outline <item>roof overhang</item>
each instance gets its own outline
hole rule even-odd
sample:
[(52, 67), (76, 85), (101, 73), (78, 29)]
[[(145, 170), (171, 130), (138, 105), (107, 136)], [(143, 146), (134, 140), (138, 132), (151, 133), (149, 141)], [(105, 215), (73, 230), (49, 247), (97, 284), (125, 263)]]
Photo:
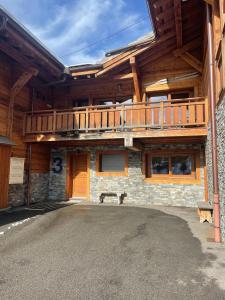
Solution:
[(0, 145), (11, 146), (15, 146), (16, 144), (7, 137), (4, 136), (0, 136)]
[(60, 77), (65, 68), (64, 64), (60, 61), (27, 29), (18, 21), (4, 8), (0, 5), (0, 50), (1, 50), (18, 62), (22, 64), (25, 68), (29, 65), (36, 68), (40, 70), (43, 69), (47, 73), (48, 69), (52, 77)]

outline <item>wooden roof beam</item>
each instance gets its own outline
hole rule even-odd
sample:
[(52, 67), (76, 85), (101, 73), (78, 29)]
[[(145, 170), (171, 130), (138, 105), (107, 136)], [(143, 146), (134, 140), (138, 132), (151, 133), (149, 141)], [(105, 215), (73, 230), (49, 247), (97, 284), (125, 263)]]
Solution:
[(174, 55), (177, 56), (178, 56), (182, 53), (195, 49), (201, 46), (201, 39), (199, 38), (197, 38), (188, 43), (184, 45), (183, 46), (183, 47), (178, 49), (174, 51)]
[(214, 0), (204, 0), (206, 3), (213, 6), (214, 4)]
[[(149, 45), (139, 49), (137, 49), (132, 52), (131, 51), (123, 53), (110, 60), (106, 63), (112, 63), (106, 67), (104, 63), (103, 69), (97, 73), (96, 72), (96, 77), (99, 77), (105, 74), (119, 66), (124, 63), (129, 62), (130, 58), (137, 56), (145, 52), (146, 51), (151, 49), (165, 41), (175, 36), (176, 35), (172, 32), (169, 33), (165, 35), (161, 38), (149, 44)], [(118, 60), (114, 62), (115, 59), (117, 59)]]
[(182, 17), (181, 4), (181, 0), (174, 0), (174, 12), (175, 18), (176, 34), (177, 44), (177, 48), (181, 48), (183, 44), (183, 40), (182, 25)]
[(126, 74), (119, 74), (112, 77), (112, 79), (117, 80), (126, 80), (134, 78), (133, 77), (133, 73), (128, 73)]
[(38, 74), (38, 70), (33, 68), (24, 71), (17, 80), (12, 87), (10, 91), (10, 95), (8, 112), (7, 129), (7, 135), (10, 139), (12, 135), (13, 124), (14, 112), (14, 106), (15, 98), (23, 88), (33, 76), (37, 76)]
[(137, 102), (141, 102), (142, 100), (142, 94), (140, 80), (140, 76), (138, 68), (136, 61), (136, 58), (134, 57), (133, 56), (130, 60), (131, 70), (132, 68), (133, 80), (135, 93)]
[(191, 66), (199, 72), (202, 73), (203, 71), (203, 65), (201, 61), (200, 61), (192, 55), (189, 53), (185, 51), (183, 51), (185, 52), (181, 51), (178, 50), (174, 52), (174, 54), (176, 57), (180, 57), (182, 59)]
[(15, 33), (13, 29), (9, 27), (7, 27), (7, 33), (8, 33), (10, 37), (12, 37), (14, 44), (16, 44), (21, 45), (19, 46), (27, 52), (25, 53), (31, 53), (32, 58), (33, 57), (36, 57), (36, 59), (41, 61), (41, 64), (48, 66), (48, 69), (55, 74), (59, 76), (60, 76), (62, 72), (54, 63), (51, 59), (49, 59), (37, 49), (33, 46), (27, 41), (25, 40), (16, 33)]

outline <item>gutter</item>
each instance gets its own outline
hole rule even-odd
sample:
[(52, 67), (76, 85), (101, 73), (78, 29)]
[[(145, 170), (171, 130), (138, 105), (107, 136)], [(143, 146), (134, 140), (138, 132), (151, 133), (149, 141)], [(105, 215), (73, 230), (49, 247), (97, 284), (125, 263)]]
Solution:
[(214, 64), (213, 51), (213, 42), (212, 19), (212, 11), (210, 5), (206, 3), (206, 9), (207, 27), (208, 43), (209, 61), (208, 59), (209, 67), (209, 74), (210, 96), (210, 111), (211, 119), (210, 117), (211, 133), (211, 145), (212, 157), (213, 179), (213, 196), (214, 218), (214, 236), (216, 244), (221, 242), (220, 216), (220, 204), (219, 193), (218, 170), (217, 146), (217, 137), (216, 114), (215, 88), (214, 84), (215, 82)]

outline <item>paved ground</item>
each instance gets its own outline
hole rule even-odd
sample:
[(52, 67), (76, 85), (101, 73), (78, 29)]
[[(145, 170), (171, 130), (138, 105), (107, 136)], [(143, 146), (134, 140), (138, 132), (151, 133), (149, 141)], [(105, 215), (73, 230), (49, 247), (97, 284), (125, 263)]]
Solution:
[[(151, 209), (127, 207), (91, 206), (74, 205), (47, 213), (6, 232), (0, 239), (0, 298), (5, 300), (28, 299), (108, 299), (174, 299), (225, 299), (225, 292), (216, 280), (213, 272), (207, 272), (218, 258), (212, 254), (208, 243), (203, 246), (198, 238), (193, 236), (191, 229), (194, 226), (191, 219), (189, 223), (184, 219), (189, 215), (187, 210), (178, 209), (176, 215), (183, 215), (182, 218), (174, 215), (175, 209), (171, 209), (172, 213), (168, 213), (170, 209), (165, 209), (166, 213), (161, 209)], [(220, 273), (224, 272), (225, 265), (220, 264)], [(225, 251), (223, 247), (218, 246), (219, 251)], [(208, 252), (201, 250), (207, 246)]]

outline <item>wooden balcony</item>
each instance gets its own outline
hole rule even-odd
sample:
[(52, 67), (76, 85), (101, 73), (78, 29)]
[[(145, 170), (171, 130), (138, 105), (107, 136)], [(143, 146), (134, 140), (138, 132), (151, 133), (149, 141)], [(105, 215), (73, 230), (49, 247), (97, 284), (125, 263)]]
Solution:
[(70, 134), (79, 137), (79, 135), (92, 134), (114, 133), (115, 136), (125, 132), (142, 132), (142, 135), (147, 136), (152, 132), (174, 130), (188, 130), (192, 129), (197, 132), (202, 129), (205, 129), (208, 121), (208, 106), (206, 98), (190, 98), (173, 100), (172, 102), (162, 101), (151, 103), (142, 103), (121, 105), (93, 106), (62, 110), (50, 110), (29, 112), (25, 114), (24, 125), (24, 133), (25, 139), (30, 140), (28, 136), (41, 135), (54, 135), (65, 136)]

